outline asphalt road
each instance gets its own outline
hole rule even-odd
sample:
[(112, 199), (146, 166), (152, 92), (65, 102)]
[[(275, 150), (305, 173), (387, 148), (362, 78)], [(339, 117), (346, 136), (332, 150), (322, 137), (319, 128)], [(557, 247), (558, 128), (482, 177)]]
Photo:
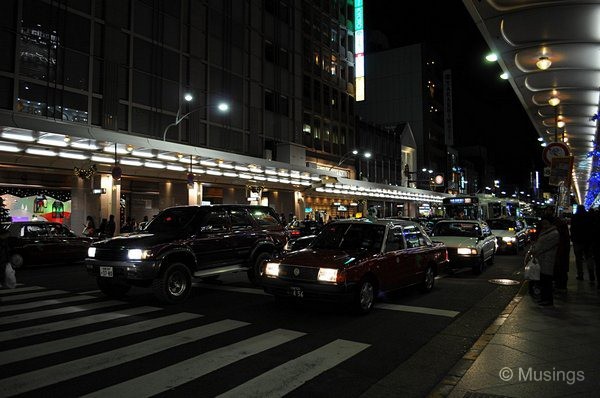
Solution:
[(340, 306), (311, 303), (281, 305), (248, 282), (243, 274), (229, 275), (213, 283), (199, 283), (185, 304), (166, 307), (157, 302), (149, 290), (134, 288), (125, 300), (110, 300), (103, 296), (81, 265), (62, 266), (19, 270), (17, 277), (20, 284), (16, 290), (0, 292), (0, 396), (83, 396), (200, 396), (263, 397), (287, 395), (293, 397), (426, 396), (502, 311), (519, 289), (520, 285), (506, 286), (489, 283), (494, 278), (521, 278), (514, 273), (521, 268), (523, 255), (496, 255), (496, 261), (479, 276), (468, 271), (440, 276), (432, 293), (422, 294), (411, 288), (380, 298), (377, 309), (365, 316), (358, 316)]

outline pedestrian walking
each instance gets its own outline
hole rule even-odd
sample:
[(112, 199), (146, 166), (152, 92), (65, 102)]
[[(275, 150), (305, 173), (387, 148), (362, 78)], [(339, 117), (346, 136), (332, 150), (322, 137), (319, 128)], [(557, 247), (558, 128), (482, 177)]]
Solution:
[(554, 212), (552, 210), (548, 215), (551, 222), (557, 229), (559, 233), (559, 242), (554, 270), (554, 285), (556, 289), (562, 293), (566, 292), (568, 279), (568, 275), (570, 260), (570, 234), (568, 225), (562, 218), (554, 216)]
[(594, 224), (591, 215), (586, 212), (584, 205), (578, 205), (575, 213), (572, 218), (571, 225), (571, 239), (573, 243), (573, 247), (575, 256), (577, 272), (577, 280), (584, 280), (584, 269), (583, 264), (586, 263), (590, 282), (595, 282), (595, 264), (593, 256), (593, 250), (592, 246), (594, 230)]
[(107, 224), (108, 222), (106, 218), (102, 218), (102, 220), (96, 232), (97, 236), (101, 237), (105, 237), (107, 232)]
[(538, 305), (545, 306), (549, 306), (553, 305), (553, 277), (559, 244), (560, 236), (557, 228), (553, 225), (549, 219), (544, 217), (538, 224), (539, 233), (537, 239), (533, 244), (531, 248), (531, 253), (537, 260), (540, 266), (540, 279), (539, 284), (541, 291), (541, 300)]
[(0, 232), (0, 288), (13, 288), (16, 286), (16, 282), (15, 273), (10, 262), (11, 255), (9, 246), (8, 241), (9, 233), (6, 229)]

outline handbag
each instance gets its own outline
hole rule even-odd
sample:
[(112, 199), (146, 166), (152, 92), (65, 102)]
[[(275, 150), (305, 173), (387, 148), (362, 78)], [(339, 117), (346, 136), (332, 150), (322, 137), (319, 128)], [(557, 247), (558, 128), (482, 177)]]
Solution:
[(3, 287), (5, 288), (12, 289), (16, 287), (16, 277), (15, 272), (10, 262), (7, 262), (5, 266), (5, 273)]
[(541, 272), (540, 266), (536, 258), (532, 256), (526, 264), (524, 272), (524, 278), (528, 280), (539, 281), (540, 279), (540, 270)]

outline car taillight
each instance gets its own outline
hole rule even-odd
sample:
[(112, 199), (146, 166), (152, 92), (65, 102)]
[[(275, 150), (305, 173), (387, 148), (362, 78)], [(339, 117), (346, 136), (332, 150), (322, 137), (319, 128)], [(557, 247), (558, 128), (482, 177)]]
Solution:
[(340, 270), (337, 272), (336, 283), (341, 283), (345, 282), (346, 278), (346, 271), (342, 270)]
[(302, 233), (298, 230), (292, 230), (291, 233), (292, 236), (297, 236), (301, 234)]
[(446, 250), (444, 251), (445, 255), (445, 260), (446, 262), (449, 261), (448, 251)]

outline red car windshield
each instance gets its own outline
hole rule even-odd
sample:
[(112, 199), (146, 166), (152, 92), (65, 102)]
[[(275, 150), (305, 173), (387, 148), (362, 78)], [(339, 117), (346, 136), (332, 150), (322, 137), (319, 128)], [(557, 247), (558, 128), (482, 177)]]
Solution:
[(315, 239), (311, 247), (314, 249), (333, 249), (350, 250), (363, 249), (377, 251), (381, 249), (385, 232), (385, 226), (381, 225), (367, 224), (356, 224), (334, 223), (327, 226)]

